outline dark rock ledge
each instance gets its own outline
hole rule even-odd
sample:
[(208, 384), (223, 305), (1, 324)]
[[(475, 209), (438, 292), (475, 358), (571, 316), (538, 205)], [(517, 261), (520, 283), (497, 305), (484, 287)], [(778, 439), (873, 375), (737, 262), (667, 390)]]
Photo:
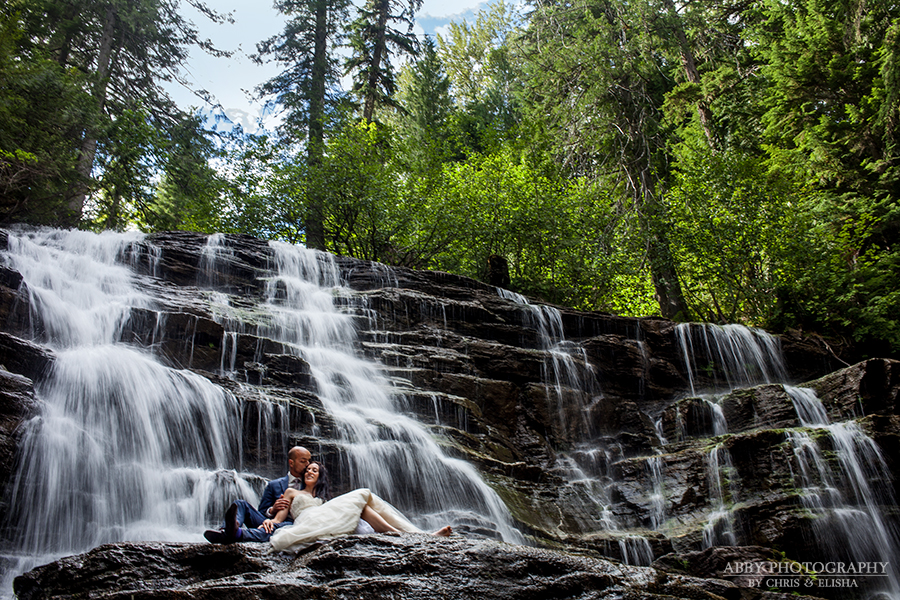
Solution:
[(16, 578), (14, 586), (19, 600), (72, 599), (76, 598), (133, 600), (185, 598), (219, 600), (292, 598), (297, 600), (326, 598), (414, 600), (457, 599), (604, 599), (785, 600), (805, 597), (768, 592), (718, 579), (703, 579), (645, 567), (624, 566), (617, 562), (480, 539), (434, 538), (423, 535), (394, 535), (347, 536), (331, 540), (299, 556), (269, 553), (268, 545), (242, 544), (227, 546), (175, 543), (111, 544), (37, 568)]

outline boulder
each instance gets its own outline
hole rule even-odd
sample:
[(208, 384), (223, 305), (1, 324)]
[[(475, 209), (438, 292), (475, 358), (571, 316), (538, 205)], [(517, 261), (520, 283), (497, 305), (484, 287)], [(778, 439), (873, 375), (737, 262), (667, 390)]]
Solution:
[(563, 598), (594, 600), (632, 598), (667, 600), (775, 600), (805, 598), (744, 587), (720, 578), (703, 579), (646, 567), (630, 567), (610, 560), (455, 536), (444, 540), (422, 535), (391, 535), (346, 536), (322, 542), (300, 556), (272, 553), (262, 544), (217, 545), (157, 543), (104, 545), (82, 555), (65, 558), (17, 577), (14, 584), (18, 600), (47, 600), (82, 597), (96, 600), (133, 598), (137, 600), (184, 598), (203, 600), (359, 598), (394, 600), (429, 600), (445, 598), (457, 600)]

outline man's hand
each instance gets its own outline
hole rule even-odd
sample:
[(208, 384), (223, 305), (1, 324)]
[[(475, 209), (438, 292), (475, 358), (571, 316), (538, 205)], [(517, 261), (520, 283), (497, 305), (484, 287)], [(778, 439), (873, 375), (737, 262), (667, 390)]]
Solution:
[(275, 502), (269, 511), (271, 516), (273, 516), (282, 510), (289, 509), (291, 504), (290, 501), (284, 498), (284, 495), (281, 495)]

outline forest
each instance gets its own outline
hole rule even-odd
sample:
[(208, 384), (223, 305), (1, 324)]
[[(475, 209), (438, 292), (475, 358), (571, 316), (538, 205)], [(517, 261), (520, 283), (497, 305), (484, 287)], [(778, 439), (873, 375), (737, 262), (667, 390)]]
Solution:
[(165, 91), (165, 83), (186, 80), (187, 55), (195, 47), (229, 61), (228, 52), (213, 46), (183, 14), (188, 5), (216, 23), (233, 19), (198, 0), (6, 0), (0, 7), (0, 222), (89, 229), (244, 233), (394, 265), (446, 271), (489, 281), (549, 303), (632, 316), (658, 315), (679, 321), (737, 322), (778, 331), (797, 329), (856, 347), (866, 356), (900, 354), (900, 154), (900, 4), (880, 0), (535, 0), (518, 5), (492, 0), (469, 22), (454, 23), (434, 38), (411, 33), (422, 0), (274, 0), (286, 26), (253, 48), (253, 60), (277, 65), (280, 73), (254, 90), (279, 116), (277, 127), (248, 134), (178, 107)]

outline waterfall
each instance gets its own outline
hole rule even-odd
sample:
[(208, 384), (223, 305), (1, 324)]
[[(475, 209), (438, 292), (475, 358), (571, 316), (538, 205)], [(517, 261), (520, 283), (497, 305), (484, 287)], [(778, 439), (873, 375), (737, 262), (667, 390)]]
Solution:
[(649, 566), (653, 561), (655, 557), (649, 542), (645, 537), (637, 535), (629, 535), (619, 539), (619, 545), (621, 554), (623, 558), (622, 562), (630, 565)]
[(652, 491), (650, 497), (651, 515), (651, 529), (658, 530), (663, 526), (666, 520), (666, 499), (664, 487), (664, 477), (663, 475), (664, 463), (660, 456), (656, 455), (648, 459), (647, 464), (649, 471)]
[(779, 340), (764, 331), (735, 324), (721, 326), (712, 324), (685, 323), (676, 325), (675, 334), (685, 365), (692, 396), (697, 394), (696, 384), (698, 376), (702, 374), (712, 381), (716, 390), (753, 386), (762, 383), (784, 382), (788, 379), (781, 355)]
[(275, 269), (267, 283), (265, 310), (268, 316), (259, 326), (257, 335), (280, 342), (294, 354), (308, 363), (324, 408), (333, 416), (337, 426), (338, 444), (348, 461), (352, 487), (368, 487), (412, 515), (424, 529), (438, 528), (448, 523), (463, 524), (482, 530), (495, 530), (507, 541), (523, 541), (522, 535), (512, 526), (508, 511), (498, 495), (484, 483), (472, 465), (444, 454), (432, 434), (419, 422), (401, 413), (399, 406), (404, 400), (397, 397), (381, 366), (359, 357), (354, 347), (356, 340), (355, 313), (344, 308), (353, 306), (353, 294), (341, 284), (339, 269), (330, 255), (279, 242), (269, 242), (275, 256)]
[[(787, 381), (779, 340), (764, 331), (736, 324), (723, 325), (686, 323), (676, 325), (675, 336), (684, 363), (691, 395), (699, 398), (712, 426), (712, 435), (719, 436), (728, 434), (728, 425), (721, 403), (721, 392), (766, 383)], [(721, 545), (734, 545), (738, 542), (733, 513), (730, 507), (735, 501), (735, 472), (728, 449), (719, 443), (707, 455), (707, 478), (711, 509), (703, 533), (703, 548)], [(701, 378), (705, 382), (706, 392), (697, 389)], [(680, 428), (682, 418), (679, 407), (677, 415)]]
[[(703, 532), (703, 548), (721, 545), (735, 545), (737, 541), (734, 529), (734, 516), (726, 504), (734, 504), (734, 484), (735, 470), (732, 463), (730, 454), (724, 446), (720, 444), (714, 447), (707, 456), (707, 480), (710, 499), (713, 508)], [(723, 485), (723, 474), (725, 481)]]
[[(353, 486), (369, 487), (405, 511), (424, 529), (450, 524), (499, 533), (506, 541), (523, 541), (500, 498), (468, 463), (446, 456), (428, 429), (395, 409), (398, 402), (380, 366), (357, 357), (354, 318), (335, 263), (328, 255), (273, 242), (276, 265), (267, 275), (264, 306), (236, 305), (228, 287), (228, 262), (232, 257), (224, 236), (211, 236), (202, 256), (194, 301), (224, 327), (220, 372), (241, 397), (193, 372), (166, 364), (155, 348), (164, 342), (165, 302), (148, 291), (161, 289), (154, 275), (160, 255), (140, 234), (97, 234), (74, 231), (12, 231), (2, 262), (22, 275), (29, 299), (31, 339), (53, 351), (52, 368), (34, 386), (42, 411), (25, 425), (4, 528), (2, 595), (10, 593), (12, 577), (33, 567), (110, 541), (203, 541), (202, 530), (219, 522), (226, 507), (237, 497), (256, 503), (265, 479), (244, 469), (283, 472), (284, 463), (242, 464), (244, 437), (262, 446), (257, 456), (283, 455), (289, 440), (287, 407), (250, 382), (236, 380), (236, 349), (239, 337), (253, 334), (279, 342), (309, 364), (323, 403), (337, 423), (340, 450), (346, 455)], [(133, 344), (129, 324), (137, 312), (150, 316), (152, 342), (148, 348)]]
[[(894, 600), (900, 599), (900, 569), (896, 563), (900, 544), (898, 533), (885, 520), (881, 507), (897, 505), (890, 487), (892, 476), (878, 446), (855, 422), (830, 423), (826, 410), (812, 389), (784, 386), (792, 400), (803, 428), (786, 432), (798, 467), (797, 477), (803, 506), (815, 515), (813, 530), (821, 544), (834, 556), (850, 562), (881, 562), (889, 564), (882, 591)], [(822, 437), (829, 438), (835, 457), (829, 459), (818, 441)]]
[(589, 403), (601, 393), (596, 380), (596, 375), (583, 347), (565, 338), (561, 311), (551, 306), (531, 304), (524, 296), (501, 288), (497, 288), (498, 295), (519, 305), (523, 312), (523, 324), (536, 332), (539, 348), (544, 354), (542, 378), (546, 385), (548, 406), (557, 420), (556, 424), (560, 431), (571, 432), (576, 439), (587, 439), (591, 429), (588, 414)]
[[(539, 350), (544, 353), (542, 380), (547, 390), (547, 402), (559, 430), (574, 440), (572, 448), (557, 451), (556, 471), (567, 483), (566, 499), (572, 518), (581, 532), (601, 531), (610, 532), (618, 545), (620, 555), (626, 564), (649, 565), (654, 557), (649, 541), (643, 535), (622, 533), (622, 524), (611, 509), (613, 502), (610, 490), (612, 482), (610, 465), (613, 461), (612, 455), (621, 456), (621, 448), (614, 452), (591, 439), (593, 427), (589, 420), (589, 407), (601, 394), (594, 366), (589, 361), (585, 349), (579, 344), (566, 339), (560, 311), (554, 307), (531, 304), (524, 296), (498, 287), (498, 295), (519, 305), (522, 309), (523, 325), (535, 331)], [(654, 522), (664, 520), (665, 499), (662, 493), (661, 480), (651, 496), (654, 508), (651, 518)], [(645, 370), (647, 357), (642, 343), (638, 339)], [(661, 475), (661, 461), (657, 461), (657, 469), (651, 475)]]
[(708, 398), (703, 398), (706, 407), (710, 414), (713, 427), (713, 435), (718, 436), (725, 435), (728, 431), (727, 420), (720, 402), (721, 398), (715, 400), (711, 400)]
[(69, 553), (86, 550), (102, 543), (126, 540), (167, 540), (200, 541), (202, 528), (237, 495), (255, 499), (259, 478), (239, 474), (241, 453), (240, 408), (232, 395), (196, 374), (162, 365), (151, 353), (127, 343), (122, 336), (134, 308), (153, 310), (156, 301), (137, 286), (130, 261), (147, 261), (152, 272), (154, 256), (140, 251), (141, 235), (93, 234), (84, 232), (40, 231), (10, 234), (4, 264), (22, 274), (29, 296), (30, 326), (34, 340), (53, 350), (55, 358), (49, 371), (36, 385), (36, 394), (43, 404), (42, 413), (26, 423), (9, 501), (7, 561), (14, 566), (5, 574), (4, 591), (8, 591), (14, 574)]

